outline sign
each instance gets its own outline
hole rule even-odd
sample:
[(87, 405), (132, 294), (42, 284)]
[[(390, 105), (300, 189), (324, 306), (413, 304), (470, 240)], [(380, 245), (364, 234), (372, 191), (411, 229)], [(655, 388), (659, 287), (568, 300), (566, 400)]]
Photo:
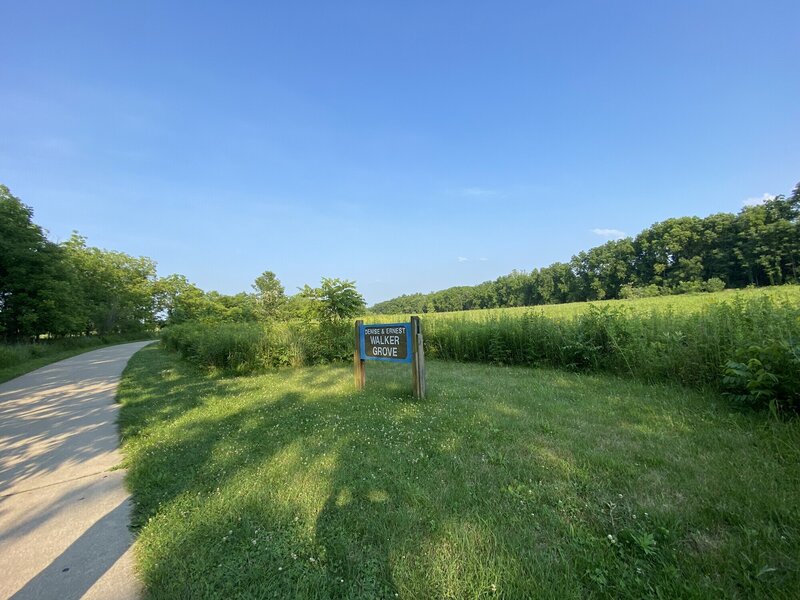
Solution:
[(411, 363), (413, 394), (415, 398), (424, 399), (426, 395), (426, 377), (423, 338), (419, 316), (411, 316), (410, 323), (374, 324), (365, 325), (361, 319), (355, 322), (354, 372), (355, 386), (357, 390), (364, 390), (366, 383), (366, 361), (371, 360), (405, 363)]
[(412, 361), (412, 348), (411, 343), (412, 339), (409, 323), (396, 323), (392, 324), (380, 324), (360, 325), (361, 351), (361, 360), (375, 360), (408, 363)]

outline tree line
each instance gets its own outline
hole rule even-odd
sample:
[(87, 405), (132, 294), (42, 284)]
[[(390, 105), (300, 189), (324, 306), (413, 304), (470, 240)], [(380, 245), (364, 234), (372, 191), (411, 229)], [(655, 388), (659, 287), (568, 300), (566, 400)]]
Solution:
[(88, 246), (86, 238), (75, 233), (64, 243), (50, 242), (42, 227), (33, 222), (33, 209), (14, 196), (5, 185), (0, 184), (0, 341), (14, 342), (71, 336), (122, 334), (151, 331), (164, 326), (188, 322), (211, 323), (230, 323), (301, 319), (305, 320), (334, 321), (350, 317), (363, 311), (366, 304), (352, 282), (335, 278), (323, 278), (319, 287), (304, 286), (296, 295), (288, 296), (274, 272), (266, 271), (255, 280), (252, 292), (227, 295), (214, 291), (206, 292), (178, 273), (159, 278), (156, 264), (152, 259)]
[[(88, 246), (86, 238), (75, 233), (64, 243), (53, 243), (33, 220), (33, 211), (0, 183), (0, 339), (10, 342), (48, 337), (135, 333), (186, 322), (227, 323), (287, 320), (337, 321), (361, 313), (365, 305), (353, 282), (324, 277), (318, 287), (306, 286), (289, 297), (275, 274), (267, 270), (255, 280), (252, 291), (231, 295), (204, 291), (179, 273), (159, 278), (154, 260)], [(633, 237), (612, 241), (573, 256), (568, 263), (559, 262), (530, 272), (517, 271), (475, 286), (455, 287), (433, 293), (406, 295), (374, 305), (372, 311), (384, 313), (420, 313), (534, 305), (702, 291), (797, 282), (800, 263), (800, 183), (789, 197), (778, 196), (758, 205), (744, 207), (738, 214), (720, 213), (703, 218), (681, 217), (657, 223)]]
[(655, 224), (633, 237), (611, 241), (573, 256), (568, 263), (557, 262), (547, 267), (530, 271), (517, 271), (474, 286), (460, 286), (434, 292), (405, 295), (376, 304), (370, 309), (377, 313), (420, 313), (523, 306), (707, 291), (798, 282), (800, 271), (800, 182), (788, 198), (781, 195), (754, 206), (745, 206), (738, 214), (720, 213), (703, 218), (695, 217), (672, 218)]

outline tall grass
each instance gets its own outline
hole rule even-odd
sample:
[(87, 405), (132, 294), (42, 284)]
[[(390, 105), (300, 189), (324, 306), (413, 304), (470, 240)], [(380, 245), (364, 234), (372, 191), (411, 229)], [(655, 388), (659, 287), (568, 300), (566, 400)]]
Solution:
[(252, 323), (207, 325), (195, 323), (188, 323), (169, 327), (162, 331), (161, 338), (167, 348), (178, 352), (182, 357), (202, 366), (246, 373), (265, 368), (285, 366), (297, 367), (346, 359), (352, 354), (352, 328), (349, 322), (325, 323), (306, 323), (297, 321), (263, 324)]
[(429, 356), (447, 360), (556, 367), (579, 371), (606, 372), (632, 376), (645, 381), (669, 380), (696, 387), (718, 386), (723, 366), (739, 349), (761, 344), (766, 340), (786, 340), (796, 344), (800, 341), (800, 305), (790, 301), (760, 297), (706, 305), (696, 312), (685, 313), (669, 309), (644, 313), (625, 306), (590, 306), (587, 311), (565, 319), (552, 319), (534, 309), (518, 314), (497, 314), (478, 322), (469, 318), (427, 319), (423, 321), (426, 351)]
[[(500, 315), (508, 316), (523, 315), (533, 310), (553, 319), (569, 319), (589, 311), (594, 307), (629, 308), (632, 312), (644, 314), (669, 311), (684, 313), (700, 312), (704, 307), (713, 304), (766, 297), (777, 300), (786, 300), (800, 304), (800, 285), (786, 285), (723, 291), (719, 292), (675, 295), (629, 299), (620, 299), (545, 305), (530, 307), (521, 307), (482, 309), (424, 314), (425, 319), (467, 319), (473, 321), (482, 321), (491, 320)], [(408, 319), (408, 314), (399, 313), (391, 314), (370, 314), (363, 317), (367, 323), (404, 321)]]
[[(793, 380), (790, 371), (800, 364), (800, 303), (794, 295), (757, 294), (728, 296), (727, 301), (707, 302), (687, 311), (670, 305), (646, 310), (634, 304), (591, 304), (567, 317), (552, 318), (539, 309), (422, 316), (422, 323), (427, 357), (451, 361), (551, 367), (580, 372), (607, 372), (650, 382), (670, 381), (697, 388), (722, 389), (726, 365), (740, 364), (744, 355), (756, 357), (757, 363), (750, 363), (754, 379), (785, 381)], [(263, 325), (176, 326), (163, 332), (165, 345), (198, 364), (244, 372), (272, 366), (300, 366), (349, 358), (352, 352), (353, 326), (347, 323), (326, 326), (294, 322)], [(750, 394), (749, 371), (740, 371), (743, 375), (736, 397)], [(763, 354), (752, 350), (767, 346), (774, 360), (764, 364)], [(800, 408), (800, 401), (782, 398), (782, 406)], [(767, 389), (782, 389), (777, 385)]]

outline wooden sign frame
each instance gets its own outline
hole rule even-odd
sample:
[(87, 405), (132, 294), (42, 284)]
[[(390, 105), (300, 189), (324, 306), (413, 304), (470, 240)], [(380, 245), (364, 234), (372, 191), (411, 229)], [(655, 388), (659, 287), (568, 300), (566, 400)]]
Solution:
[(411, 316), (410, 323), (374, 324), (365, 325), (363, 320), (356, 320), (355, 326), (354, 371), (355, 386), (357, 390), (364, 390), (366, 381), (366, 360), (378, 360), (394, 362), (409, 362), (407, 359), (394, 359), (375, 356), (369, 356), (364, 352), (365, 336), (365, 328), (394, 328), (402, 326), (409, 328), (409, 339), (407, 340), (411, 353), (410, 361), (412, 368), (412, 380), (414, 397), (418, 399), (424, 399), (426, 394), (426, 376), (423, 338), (420, 320), (418, 316)]

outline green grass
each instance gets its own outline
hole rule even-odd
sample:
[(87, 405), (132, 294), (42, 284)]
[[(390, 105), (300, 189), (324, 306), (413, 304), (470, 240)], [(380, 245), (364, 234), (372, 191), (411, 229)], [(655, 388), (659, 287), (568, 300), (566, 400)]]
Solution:
[(287, 369), (250, 377), (226, 377), (202, 371), (153, 345), (133, 356), (120, 387), (120, 425), (129, 485), (133, 494), (138, 566), (151, 598), (608, 598), (677, 597), (791, 598), (800, 587), (800, 422), (766, 422), (762, 416), (733, 412), (719, 398), (668, 386), (652, 386), (608, 376), (588, 376), (548, 370), (431, 361), (428, 366), (429, 400), (412, 401), (408, 367), (369, 363), (367, 392), (355, 393), (349, 365)]
[[(800, 303), (800, 285), (784, 285), (709, 293), (674, 295), (624, 300), (609, 300), (533, 306), (434, 313), (428, 313), (424, 315), (425, 320), (431, 322), (440, 319), (451, 319), (481, 322), (498, 318), (520, 316), (532, 311), (553, 319), (568, 319), (586, 313), (592, 306), (603, 307), (625, 308), (643, 314), (655, 312), (673, 312), (686, 314), (699, 311), (710, 304), (722, 302), (732, 302), (738, 299), (746, 300), (764, 297), (768, 297), (774, 300), (788, 299), (795, 303)], [(372, 314), (362, 317), (367, 323), (390, 322), (408, 320), (409, 314)]]
[(50, 342), (14, 344), (0, 344), (0, 384), (52, 363), (72, 357), (102, 347), (149, 338), (141, 336), (114, 336), (67, 338)]
[[(766, 407), (773, 394), (777, 405), (787, 412), (800, 412), (800, 395), (795, 384), (800, 363), (800, 286), (784, 286), (743, 292), (547, 307), (425, 315), (421, 318), (427, 356), (447, 360), (556, 368), (580, 372), (607, 373), (629, 377), (648, 383), (676, 383), (700, 389), (725, 389), (724, 377), (727, 367), (734, 363), (753, 365), (751, 372), (736, 385), (735, 395)], [(563, 308), (561, 317), (546, 313), (545, 309)], [(377, 320), (396, 321), (400, 317), (392, 315)], [(760, 396), (751, 390), (770, 387)], [(751, 362), (760, 356), (762, 362)]]
[[(749, 363), (752, 351), (764, 356), (764, 348), (775, 349), (776, 360), (768, 362), (763, 380), (778, 378), (782, 390), (794, 387), (792, 374), (800, 360), (800, 287), (784, 287), (735, 293), (673, 298), (644, 299), (626, 302), (592, 303), (565, 306), (562, 318), (549, 317), (541, 307), (426, 315), (421, 318), (427, 356), (443, 360), (557, 368), (578, 372), (600, 372), (627, 376), (649, 383), (658, 382), (677, 383), (698, 388), (722, 389), (726, 365), (731, 362)], [(294, 321), (290, 323), (212, 325), (189, 323), (166, 328), (161, 337), (166, 346), (196, 364), (244, 373), (275, 366), (305, 366), (345, 359), (352, 353), (353, 329), (347, 322), (324, 326)], [(777, 400), (788, 410), (800, 411), (800, 397), (782, 397)], [(399, 315), (372, 316), (373, 321), (393, 322), (405, 319)]]

